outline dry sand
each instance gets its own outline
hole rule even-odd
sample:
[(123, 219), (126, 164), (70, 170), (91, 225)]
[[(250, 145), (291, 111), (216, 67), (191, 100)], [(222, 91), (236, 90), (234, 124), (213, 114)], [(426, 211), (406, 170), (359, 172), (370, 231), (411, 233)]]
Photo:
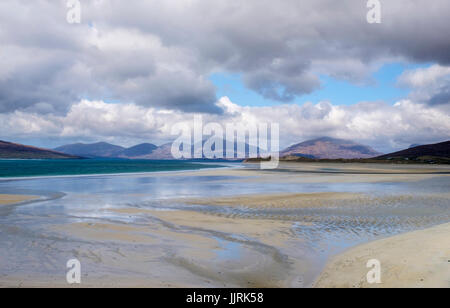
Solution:
[[(314, 287), (325, 288), (414, 288), (431, 287), (450, 288), (450, 223), (426, 230), (417, 231), (377, 241), (356, 247), (332, 259), (317, 281)], [(370, 269), (366, 268), (366, 263), (373, 258), (381, 261), (381, 284), (368, 284), (366, 276)]]
[(0, 195), (0, 205), (10, 205), (24, 202), (34, 200), (40, 198), (36, 196), (17, 195), (1, 194)]

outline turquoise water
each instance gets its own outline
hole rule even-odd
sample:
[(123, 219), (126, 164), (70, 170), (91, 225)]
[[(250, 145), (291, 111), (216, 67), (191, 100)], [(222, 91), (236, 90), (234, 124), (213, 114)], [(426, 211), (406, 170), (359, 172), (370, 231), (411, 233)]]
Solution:
[(137, 173), (148, 172), (194, 170), (210, 168), (224, 167), (220, 165), (196, 163), (184, 161), (129, 160), (92, 159), (87, 160), (0, 160), (0, 178), (28, 177), (43, 176), (80, 175), (107, 174)]

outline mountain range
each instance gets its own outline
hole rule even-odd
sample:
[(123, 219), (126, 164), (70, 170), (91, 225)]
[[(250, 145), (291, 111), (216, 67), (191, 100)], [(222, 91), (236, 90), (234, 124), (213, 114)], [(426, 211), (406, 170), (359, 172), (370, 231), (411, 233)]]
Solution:
[[(284, 157), (292, 159), (308, 159), (312, 160), (329, 159), (363, 159), (386, 160), (403, 161), (411, 160), (421, 162), (427, 162), (431, 161), (446, 162), (450, 160), (450, 141), (436, 144), (418, 146), (394, 153), (383, 155), (379, 153), (370, 147), (347, 140), (337, 139), (326, 137), (306, 141), (289, 147), (280, 153), (280, 157)], [(144, 143), (128, 148), (103, 142), (88, 144), (81, 143), (65, 145), (52, 150), (45, 149), (13, 143), (0, 141), (0, 158), (12, 159), (16, 158), (23, 159), (63, 159), (86, 158), (113, 158), (136, 159), (163, 160), (173, 159), (171, 152), (172, 144), (169, 143), (159, 146), (149, 143)], [(250, 147), (247, 143), (245, 145), (247, 155)], [(237, 152), (237, 144), (235, 143), (235, 152)]]
[[(317, 159), (330, 158), (328, 159), (343, 158), (347, 159), (356, 158), (373, 158), (382, 154), (367, 146), (346, 140), (323, 137), (291, 146), (280, 153), (280, 157), (289, 156), (295, 156)], [(172, 143), (165, 144), (159, 147), (149, 143), (137, 145), (131, 148), (127, 148), (103, 142), (91, 144), (84, 144), (80, 143), (67, 145), (56, 148), (55, 151), (62, 152), (67, 154), (91, 158), (117, 158), (140, 159), (172, 159), (171, 149)], [(246, 155), (247, 159), (250, 146), (245, 143)], [(237, 153), (237, 142), (233, 151)], [(225, 142), (223, 156), (226, 157), (225, 146)], [(255, 152), (260, 150), (252, 148)], [(190, 152), (193, 153), (193, 148)]]
[(154, 144), (146, 143), (141, 144), (128, 148), (111, 144), (104, 142), (97, 142), (99, 143), (87, 144), (79, 143), (66, 145), (56, 148), (53, 150), (60, 152), (72, 155), (80, 156), (88, 158), (122, 158), (133, 159), (144, 158), (152, 154), (158, 147)]
[[(384, 155), (380, 155), (375, 157), (370, 158), (311, 158), (303, 154), (282, 156), (282, 161), (299, 162), (324, 162), (347, 163), (385, 163), (408, 164), (450, 164), (450, 141), (440, 143), (416, 146), (400, 151)], [(254, 162), (259, 160), (249, 160)], [(292, 153), (292, 150), (287, 152)]]
[[(56, 151), (72, 155), (80, 156), (88, 158), (113, 158), (136, 159), (169, 160), (167, 159), (174, 159), (171, 152), (172, 148), (172, 143), (168, 143), (160, 146), (159, 147), (153, 144), (147, 143), (141, 144), (128, 148), (126, 148), (104, 142), (98, 142), (100, 143), (87, 144), (79, 143), (66, 145), (53, 149)], [(245, 158), (248, 158), (249, 149), (251, 148), (248, 144), (240, 144), (245, 147)], [(226, 144), (224, 140), (222, 156), (226, 157)], [(235, 157), (237, 157), (238, 142), (235, 142), (234, 147)], [(191, 148), (191, 155), (194, 156), (194, 145)], [(260, 153), (255, 147), (251, 149)], [(203, 145), (205, 144), (206, 140), (204, 140)], [(202, 160), (206, 157), (203, 155)], [(244, 155), (240, 155), (241, 159)]]

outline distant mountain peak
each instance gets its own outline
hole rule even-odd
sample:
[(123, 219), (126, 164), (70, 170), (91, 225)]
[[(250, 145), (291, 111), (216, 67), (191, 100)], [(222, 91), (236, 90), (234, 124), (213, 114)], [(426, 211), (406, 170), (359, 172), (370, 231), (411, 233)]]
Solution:
[(281, 152), (281, 157), (290, 156), (299, 156), (316, 158), (321, 159), (336, 159), (343, 158), (347, 159), (364, 158), (370, 158), (378, 156), (381, 154), (370, 147), (348, 140), (335, 138), (324, 136), (297, 144), (294, 145)]

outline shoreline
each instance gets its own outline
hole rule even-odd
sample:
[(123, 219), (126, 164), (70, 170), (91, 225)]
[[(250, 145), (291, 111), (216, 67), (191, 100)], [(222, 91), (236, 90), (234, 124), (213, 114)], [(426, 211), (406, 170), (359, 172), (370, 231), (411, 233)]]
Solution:
[[(334, 256), (329, 261), (313, 284), (312, 288), (445, 288), (450, 288), (450, 241), (447, 240), (450, 233), (450, 222), (429, 228), (412, 231), (397, 235), (367, 242), (350, 248), (344, 252)], [(366, 277), (371, 268), (367, 268), (367, 262), (374, 259), (381, 262), (381, 284), (369, 284)]]

